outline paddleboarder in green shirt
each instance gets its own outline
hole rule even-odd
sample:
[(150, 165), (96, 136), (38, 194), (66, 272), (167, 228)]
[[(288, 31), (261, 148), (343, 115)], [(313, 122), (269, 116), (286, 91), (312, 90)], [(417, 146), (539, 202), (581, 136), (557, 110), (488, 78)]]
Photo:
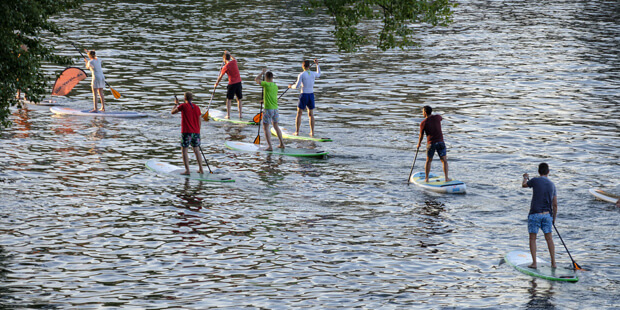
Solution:
[[(255, 82), (264, 89), (263, 95), (264, 108), (262, 122), (266, 141), (268, 144), (267, 152), (273, 150), (270, 138), (270, 124), (272, 124), (277, 134), (280, 144), (277, 148), (285, 148), (282, 137), (282, 133), (278, 125), (279, 119), (277, 94), (278, 92), (278, 87), (273, 81), (273, 73), (264, 68), (255, 78)], [(265, 77), (265, 81), (261, 81), (263, 74)]]

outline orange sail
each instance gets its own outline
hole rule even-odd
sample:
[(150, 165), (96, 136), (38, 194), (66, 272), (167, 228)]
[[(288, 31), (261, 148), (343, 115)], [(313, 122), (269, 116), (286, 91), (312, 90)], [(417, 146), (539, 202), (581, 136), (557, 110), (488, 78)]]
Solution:
[(79, 81), (84, 80), (87, 76), (85, 72), (81, 69), (76, 67), (68, 67), (63, 71), (57, 79), (54, 85), (52, 92), (52, 96), (62, 96), (66, 95), (77, 85)]

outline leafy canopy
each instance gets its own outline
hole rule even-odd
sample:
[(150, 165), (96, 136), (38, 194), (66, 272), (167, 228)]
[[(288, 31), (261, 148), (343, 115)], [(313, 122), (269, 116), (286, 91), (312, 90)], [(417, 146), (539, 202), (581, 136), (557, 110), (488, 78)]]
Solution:
[[(448, 0), (308, 0), (309, 4), (305, 8), (308, 13), (313, 13), (317, 10), (324, 10), (328, 15), (332, 16), (335, 24), (335, 29), (334, 33), (339, 50), (350, 52), (370, 43), (374, 43), (381, 51), (396, 47), (403, 48), (415, 45), (413, 24), (427, 24), (433, 26), (446, 26), (452, 22), (452, 9), (458, 5)], [(377, 21), (381, 22), (378, 27)]]
[(67, 10), (78, 7), (82, 4), (84, 0), (8, 0), (0, 2), (0, 60), (0, 128), (11, 125), (8, 119), (10, 106), (17, 104), (15, 97), (17, 90), (24, 91), (31, 100), (39, 101), (49, 89), (46, 89), (46, 78), (41, 69), (42, 61), (60, 65), (69, 65), (71, 62), (70, 58), (55, 55), (53, 48), (45, 45), (41, 40), (41, 35), (61, 34), (61, 30), (54, 22), (47, 20), (52, 16)]

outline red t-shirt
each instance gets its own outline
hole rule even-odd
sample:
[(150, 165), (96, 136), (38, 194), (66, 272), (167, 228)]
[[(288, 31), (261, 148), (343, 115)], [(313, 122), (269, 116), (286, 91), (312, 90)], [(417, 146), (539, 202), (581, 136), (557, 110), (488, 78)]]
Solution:
[(200, 133), (200, 121), (201, 113), (200, 109), (196, 104), (190, 103), (183, 103), (178, 106), (178, 110), (182, 113), (182, 133)]
[(221, 72), (223, 73), (227, 73), (228, 77), (228, 83), (229, 85), (234, 84), (242, 82), (241, 81), (239, 70), (238, 68), (236, 59), (230, 61), (225, 65), (223, 67)]
[(427, 144), (437, 143), (443, 141), (443, 136), (441, 126), (441, 122), (442, 118), (441, 115), (433, 115), (423, 120), (420, 124), (420, 130), (424, 132), (427, 136)]

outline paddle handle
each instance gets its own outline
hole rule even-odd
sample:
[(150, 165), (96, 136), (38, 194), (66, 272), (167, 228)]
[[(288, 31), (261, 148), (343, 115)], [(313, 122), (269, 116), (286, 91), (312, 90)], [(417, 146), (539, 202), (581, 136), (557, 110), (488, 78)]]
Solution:
[(410, 183), (410, 179), (412, 175), (415, 164), (419, 150), (419, 146), (416, 150), (416, 152), (413, 163), (411, 169), (409, 176), (407, 180), (407, 183)]

